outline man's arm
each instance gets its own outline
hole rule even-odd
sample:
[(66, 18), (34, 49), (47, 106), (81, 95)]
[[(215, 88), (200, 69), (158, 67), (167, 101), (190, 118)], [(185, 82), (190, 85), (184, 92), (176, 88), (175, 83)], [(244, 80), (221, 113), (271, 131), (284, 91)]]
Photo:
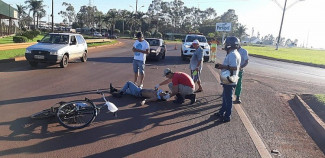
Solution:
[(159, 84), (159, 86), (167, 84), (173, 81), (171, 80), (173, 79), (168, 79), (164, 81)]
[(132, 49), (133, 52), (138, 52), (146, 54), (149, 54), (149, 49), (146, 49), (145, 51), (138, 49), (137, 50), (134, 46)]
[(225, 65), (219, 64), (219, 65), (218, 69), (222, 69), (233, 70), (237, 70), (237, 67), (231, 67), (227, 65)]
[(247, 66), (248, 64), (248, 60), (249, 59), (245, 60), (245, 63), (239, 68), (243, 68)]
[(141, 104), (142, 106), (149, 102), (157, 101), (159, 99), (156, 97), (151, 97), (153, 98), (145, 99), (141, 102)]

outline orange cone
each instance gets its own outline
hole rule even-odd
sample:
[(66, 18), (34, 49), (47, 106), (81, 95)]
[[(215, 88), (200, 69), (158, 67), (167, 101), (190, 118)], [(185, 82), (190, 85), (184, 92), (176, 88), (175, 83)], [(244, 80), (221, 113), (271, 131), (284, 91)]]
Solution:
[(177, 50), (177, 47), (175, 43), (174, 51), (175, 50)]

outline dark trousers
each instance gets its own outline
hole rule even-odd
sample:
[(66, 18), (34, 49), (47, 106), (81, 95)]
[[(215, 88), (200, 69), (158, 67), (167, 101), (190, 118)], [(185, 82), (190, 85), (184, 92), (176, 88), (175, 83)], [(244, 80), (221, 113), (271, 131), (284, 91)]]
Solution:
[(225, 117), (228, 118), (230, 118), (231, 114), (231, 110), (233, 105), (232, 97), (234, 89), (235, 89), (236, 85), (229, 85), (223, 84), (223, 89), (224, 87), (223, 94), (223, 100), (222, 107), (219, 112), (219, 113), (224, 114), (225, 112)]

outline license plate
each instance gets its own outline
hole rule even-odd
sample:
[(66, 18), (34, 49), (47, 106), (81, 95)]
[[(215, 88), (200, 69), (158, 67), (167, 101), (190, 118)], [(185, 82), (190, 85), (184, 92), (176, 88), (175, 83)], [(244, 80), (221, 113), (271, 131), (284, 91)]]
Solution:
[(44, 59), (44, 56), (42, 55), (34, 55), (34, 58), (37, 59)]

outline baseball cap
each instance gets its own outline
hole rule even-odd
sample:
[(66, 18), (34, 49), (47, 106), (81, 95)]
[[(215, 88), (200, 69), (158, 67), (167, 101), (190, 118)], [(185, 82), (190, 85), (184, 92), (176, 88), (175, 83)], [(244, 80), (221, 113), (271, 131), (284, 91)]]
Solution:
[(166, 68), (164, 71), (163, 77), (164, 76), (168, 75), (167, 74), (172, 72), (170, 68)]
[(192, 44), (199, 44), (199, 41), (198, 40), (194, 40)]

